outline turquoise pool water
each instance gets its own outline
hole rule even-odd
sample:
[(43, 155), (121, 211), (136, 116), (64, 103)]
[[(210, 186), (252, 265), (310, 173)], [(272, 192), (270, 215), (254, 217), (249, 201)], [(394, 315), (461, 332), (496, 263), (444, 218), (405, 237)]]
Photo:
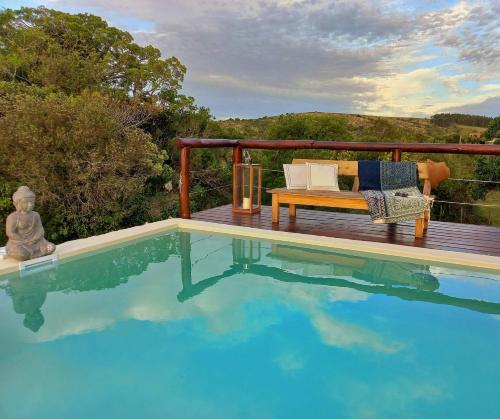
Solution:
[(55, 268), (33, 273), (0, 277), (0, 418), (368, 418), (492, 418), (500, 415), (500, 275), (378, 259), (306, 248), (197, 233), (179, 232), (158, 236), (61, 263)]

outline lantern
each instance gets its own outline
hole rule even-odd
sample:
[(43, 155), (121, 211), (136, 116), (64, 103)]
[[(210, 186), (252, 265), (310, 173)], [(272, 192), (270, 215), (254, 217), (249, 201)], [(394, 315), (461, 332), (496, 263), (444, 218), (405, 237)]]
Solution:
[(260, 212), (261, 208), (261, 194), (262, 166), (259, 164), (254, 164), (246, 162), (248, 163), (235, 164), (233, 167), (233, 212), (237, 213), (252, 214)]
[(244, 272), (248, 270), (253, 263), (260, 261), (261, 257), (261, 248), (260, 241), (233, 238), (232, 242), (233, 264), (237, 266), (241, 266)]

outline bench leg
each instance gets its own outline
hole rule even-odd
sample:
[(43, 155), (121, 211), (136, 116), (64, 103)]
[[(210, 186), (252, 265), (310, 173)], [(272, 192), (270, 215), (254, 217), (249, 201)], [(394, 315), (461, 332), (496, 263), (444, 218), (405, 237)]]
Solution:
[(272, 222), (275, 223), (279, 223), (280, 214), (279, 199), (278, 195), (277, 194), (273, 194), (272, 197)]
[(424, 228), (426, 231), (430, 223), (430, 210), (426, 210), (424, 213)]
[(416, 220), (416, 222), (415, 237), (420, 238), (424, 237), (423, 236), (424, 230), (424, 218), (420, 218)]
[(289, 204), (289, 214), (290, 218), (295, 218), (296, 216), (296, 205), (294, 204)]

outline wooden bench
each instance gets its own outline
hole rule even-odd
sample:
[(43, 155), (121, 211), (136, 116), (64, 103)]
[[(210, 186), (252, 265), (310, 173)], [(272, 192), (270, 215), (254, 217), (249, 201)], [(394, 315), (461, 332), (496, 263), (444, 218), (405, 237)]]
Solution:
[[(273, 223), (279, 223), (280, 209), (280, 204), (289, 204), (289, 210), (290, 218), (295, 218), (296, 214), (296, 205), (323, 206), (337, 208), (345, 208), (363, 210), (368, 210), (368, 206), (367, 202), (359, 191), (358, 161), (299, 159), (293, 159), (292, 164), (318, 163), (327, 164), (338, 164), (338, 176), (350, 176), (354, 177), (354, 181), (352, 191), (342, 191), (338, 192), (322, 191), (294, 190), (290, 190), (286, 188), (277, 188), (266, 191), (272, 194), (272, 219)], [(423, 194), (430, 198), (431, 188), (428, 172), (427, 163), (417, 163), (419, 179), (424, 181)], [(426, 210), (416, 221), (415, 237), (421, 238), (428, 226), (430, 221), (430, 210)]]

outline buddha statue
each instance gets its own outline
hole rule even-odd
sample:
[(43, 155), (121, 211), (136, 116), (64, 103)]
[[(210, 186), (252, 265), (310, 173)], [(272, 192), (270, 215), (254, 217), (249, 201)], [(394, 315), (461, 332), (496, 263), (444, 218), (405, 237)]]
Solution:
[(13, 200), (16, 210), (7, 217), (6, 224), (6, 232), (8, 240), (6, 247), (7, 256), (22, 261), (52, 254), (55, 250), (55, 245), (47, 241), (44, 237), (44, 231), (41, 220), (40, 215), (34, 211), (35, 195), (27, 186), (21, 186), (13, 195)]

